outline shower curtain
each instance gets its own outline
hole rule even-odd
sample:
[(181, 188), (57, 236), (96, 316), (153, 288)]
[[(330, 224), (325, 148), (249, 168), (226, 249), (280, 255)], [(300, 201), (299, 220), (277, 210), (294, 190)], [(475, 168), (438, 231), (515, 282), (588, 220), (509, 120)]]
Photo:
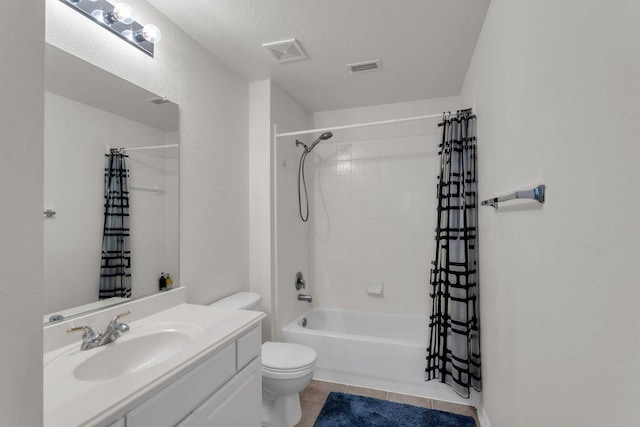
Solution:
[(100, 275), (99, 294), (100, 299), (115, 297), (131, 297), (131, 262), (129, 244), (130, 235), (129, 224), (129, 190), (128, 181), (129, 171), (126, 166), (126, 154), (120, 150), (112, 150), (105, 158), (104, 203), (104, 217), (102, 255)]
[(454, 115), (443, 115), (443, 122), (438, 125), (442, 128), (442, 140), (440, 146), (440, 170), (437, 189), (438, 197), (436, 238), (436, 250), (430, 277), (432, 306), (433, 310), (430, 319), (430, 338), (427, 353), (426, 380), (436, 379), (448, 384), (461, 396), (469, 397), (471, 388), (481, 391), (481, 374), (480, 351), (477, 228), (476, 135), (475, 131), (476, 119), (469, 110), (463, 110)]

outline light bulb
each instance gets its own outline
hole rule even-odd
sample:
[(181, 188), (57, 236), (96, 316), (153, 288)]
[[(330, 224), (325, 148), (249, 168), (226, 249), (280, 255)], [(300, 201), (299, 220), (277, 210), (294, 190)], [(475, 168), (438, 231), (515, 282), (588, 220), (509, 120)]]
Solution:
[(125, 3), (119, 3), (115, 5), (115, 6), (112, 12), (113, 15), (117, 21), (127, 25), (134, 22), (134, 14), (133, 10), (130, 6)]
[(147, 41), (154, 44), (160, 41), (161, 37), (161, 33), (157, 26), (151, 24), (147, 24), (141, 29), (137, 31), (133, 34), (133, 39), (138, 42)]
[(91, 14), (94, 18), (108, 25), (119, 23), (128, 25), (134, 22), (134, 16), (133, 9), (128, 5), (124, 3), (119, 3), (114, 6), (114, 8), (108, 12), (104, 12), (100, 10), (94, 10)]

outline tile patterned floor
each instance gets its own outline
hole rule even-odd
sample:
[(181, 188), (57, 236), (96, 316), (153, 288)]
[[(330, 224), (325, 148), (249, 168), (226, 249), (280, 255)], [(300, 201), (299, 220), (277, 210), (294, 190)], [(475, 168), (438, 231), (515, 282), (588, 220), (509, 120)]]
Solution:
[(302, 412), (302, 419), (295, 427), (312, 427), (316, 420), (330, 392), (334, 391), (370, 397), (432, 409), (454, 413), (474, 417), (477, 427), (480, 427), (475, 408), (468, 406), (428, 399), (414, 396), (395, 393), (340, 384), (321, 381), (313, 380), (309, 386), (300, 393)]

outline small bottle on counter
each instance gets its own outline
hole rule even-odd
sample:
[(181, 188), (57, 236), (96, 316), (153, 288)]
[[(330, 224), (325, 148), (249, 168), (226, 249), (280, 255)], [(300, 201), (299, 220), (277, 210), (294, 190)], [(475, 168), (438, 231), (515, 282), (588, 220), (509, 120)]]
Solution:
[(161, 291), (166, 290), (167, 286), (167, 281), (165, 277), (164, 272), (162, 272), (159, 281), (159, 290)]
[(169, 273), (167, 271), (166, 278), (166, 288), (168, 289), (172, 289), (173, 285), (173, 282), (171, 278)]

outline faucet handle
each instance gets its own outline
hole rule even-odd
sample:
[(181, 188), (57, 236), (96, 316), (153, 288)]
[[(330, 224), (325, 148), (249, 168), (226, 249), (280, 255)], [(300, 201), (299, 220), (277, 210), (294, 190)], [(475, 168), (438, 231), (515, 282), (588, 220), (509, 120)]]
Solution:
[(296, 278), (295, 287), (298, 291), (306, 288), (306, 283), (302, 273), (301, 272), (297, 272), (296, 274)]
[(131, 314), (131, 313), (128, 309), (127, 311), (123, 311), (123, 312), (112, 317), (114, 318), (108, 323), (111, 325), (112, 325), (116, 324), (119, 318), (127, 316)]
[(128, 310), (126, 311), (121, 313), (115, 316), (114, 317), (111, 321), (111, 323), (115, 323), (116, 321), (122, 317), (128, 316), (128, 315), (132, 313)]
[(76, 332), (80, 331), (84, 331), (83, 336), (83, 338), (92, 338), (96, 336), (95, 332), (88, 326), (80, 326), (78, 327), (73, 327), (69, 328), (66, 330), (67, 334), (75, 333)]
[(126, 332), (129, 330), (129, 326), (123, 323), (118, 322), (118, 318), (119, 319), (128, 315), (131, 313), (128, 309), (127, 311), (121, 313), (113, 317), (110, 322), (104, 334), (105, 335), (114, 331), (112, 330), (117, 330), (121, 332)]

